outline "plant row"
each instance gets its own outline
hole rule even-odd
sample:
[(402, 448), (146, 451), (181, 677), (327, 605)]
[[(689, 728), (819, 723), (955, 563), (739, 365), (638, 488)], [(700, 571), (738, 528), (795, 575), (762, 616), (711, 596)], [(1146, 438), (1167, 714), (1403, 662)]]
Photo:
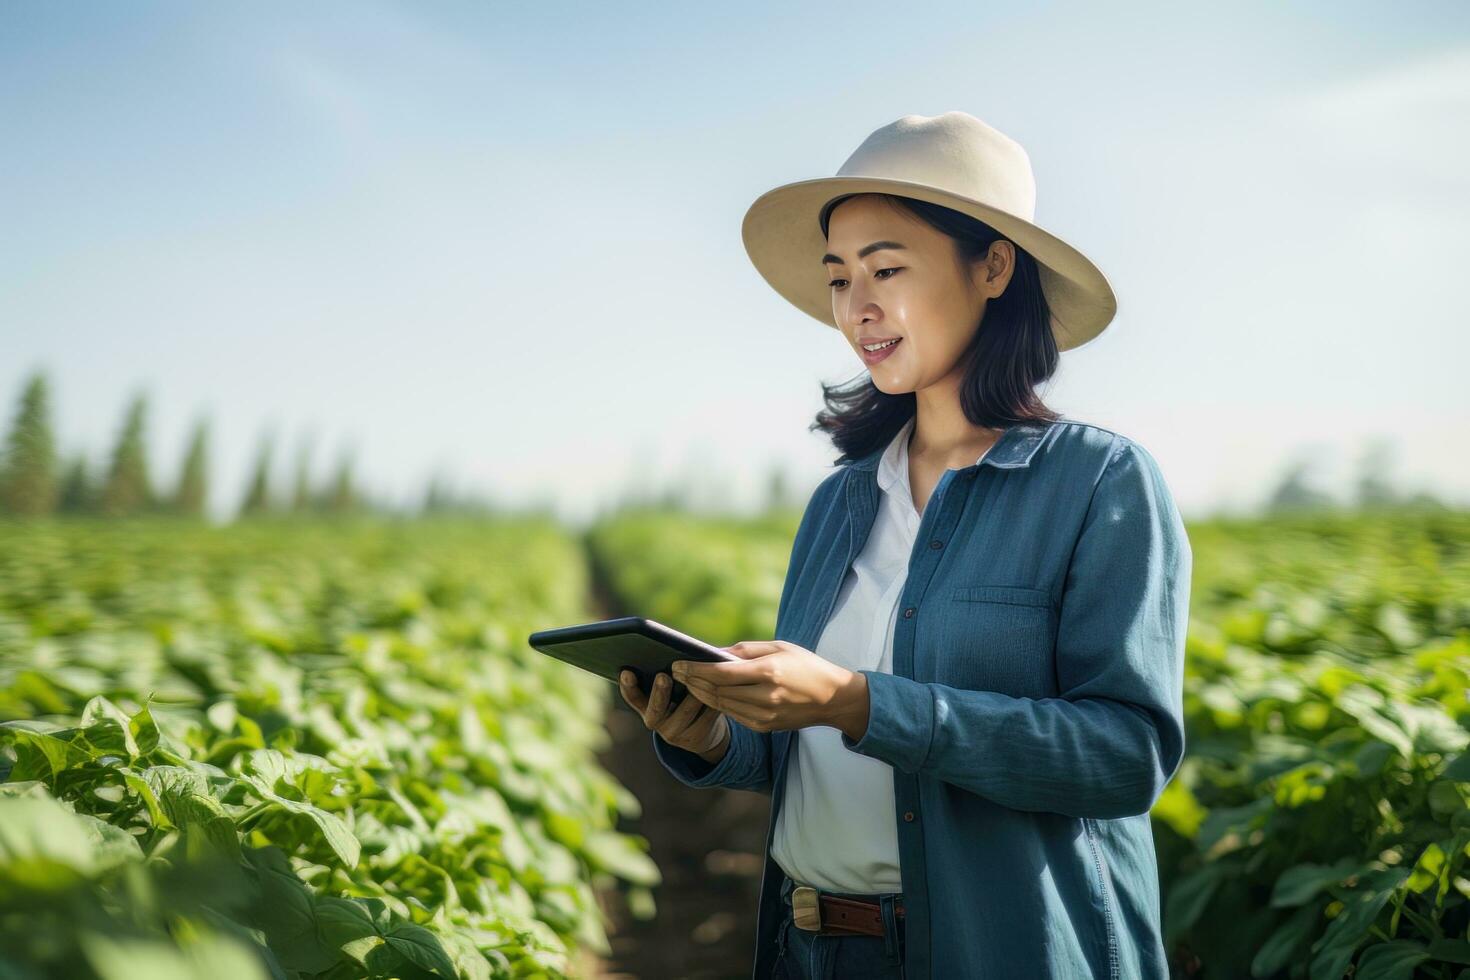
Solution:
[(606, 742), (608, 684), (531, 650), (523, 641), (535, 628), (585, 619), (586, 568), (576, 542), (550, 523), (434, 521), (213, 528), (142, 519), (126, 522), (34, 522), (0, 528), (0, 975), (10, 980), (40, 977), (562, 977), (581, 953), (610, 951), (594, 889), (621, 883), (644, 906), (659, 878), (643, 839), (614, 831), (619, 814), (637, 815), (638, 802), (595, 763)]
[[(1470, 960), (1470, 757), (1465, 752), (1470, 721), (1470, 514), (1325, 515), (1194, 524), (1188, 528), (1195, 557), (1185, 675), (1186, 758), (1152, 812), (1164, 894), (1163, 925), (1179, 972), (1204, 967), (1208, 975), (1337, 979), (1352, 965), (1358, 978), (1420, 975), (1464, 979)], [(626, 606), (717, 644), (770, 637), (795, 521), (750, 525), (650, 513), (629, 514), (595, 530), (594, 553)]]

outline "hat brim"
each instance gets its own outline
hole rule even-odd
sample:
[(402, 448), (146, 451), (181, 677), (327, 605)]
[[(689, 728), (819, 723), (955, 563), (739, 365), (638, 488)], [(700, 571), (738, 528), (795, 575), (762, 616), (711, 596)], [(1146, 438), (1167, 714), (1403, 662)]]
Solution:
[(975, 217), (989, 225), (1036, 259), (1041, 286), (1051, 313), (1051, 327), (1059, 351), (1077, 348), (1102, 333), (1118, 309), (1115, 294), (1101, 270), (1077, 249), (1031, 222), (981, 202), (926, 185), (894, 179), (855, 176), (814, 178), (783, 185), (762, 194), (749, 208), (742, 223), (742, 240), (750, 259), (768, 284), (797, 308), (835, 330), (828, 277), (820, 261), (828, 248), (818, 221), (821, 208), (835, 197), (858, 193), (887, 193), (936, 203)]

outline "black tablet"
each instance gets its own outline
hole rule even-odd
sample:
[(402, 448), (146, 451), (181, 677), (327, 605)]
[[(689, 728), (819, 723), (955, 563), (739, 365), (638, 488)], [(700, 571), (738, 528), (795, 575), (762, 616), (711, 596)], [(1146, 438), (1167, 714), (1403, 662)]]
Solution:
[[(540, 652), (603, 677), (617, 685), (621, 669), (631, 669), (643, 694), (649, 695), (654, 677), (661, 672), (668, 672), (675, 659), (708, 662), (739, 661), (740, 657), (644, 617), (630, 616), (596, 622), (537, 631), (528, 636), (528, 643)], [(686, 686), (675, 680), (670, 697), (670, 706), (680, 703), (687, 692)]]

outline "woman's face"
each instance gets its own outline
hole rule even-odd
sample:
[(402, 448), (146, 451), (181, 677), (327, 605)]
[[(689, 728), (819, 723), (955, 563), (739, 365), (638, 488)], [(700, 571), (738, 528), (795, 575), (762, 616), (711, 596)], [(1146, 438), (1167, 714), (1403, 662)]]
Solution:
[[(869, 367), (875, 386), (889, 395), (916, 391), (963, 370), (958, 359), (980, 325), (987, 301), (1003, 292), (1013, 269), (1014, 247), (1003, 239), (992, 244), (989, 255), (968, 270), (961, 268), (952, 239), (878, 195), (864, 193), (842, 201), (830, 214), (825, 265), (829, 278), (834, 319), (859, 358)], [(901, 337), (881, 361), (871, 362), (862, 344)]]

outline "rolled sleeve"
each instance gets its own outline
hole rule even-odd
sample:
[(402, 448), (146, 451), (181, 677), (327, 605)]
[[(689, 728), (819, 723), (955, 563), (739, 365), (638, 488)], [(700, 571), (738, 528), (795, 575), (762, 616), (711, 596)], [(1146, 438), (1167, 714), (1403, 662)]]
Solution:
[(889, 673), (871, 670), (860, 670), (866, 676), (869, 702), (869, 721), (862, 738), (854, 743), (844, 732), (842, 742), (849, 749), (887, 762), (906, 774), (920, 772), (929, 753), (934, 731), (934, 703), (930, 685)]
[(868, 727), (860, 741), (841, 736), (847, 748), (959, 786), (1016, 809), (1057, 812), (1082, 817), (1110, 818), (1147, 813), (1177, 770), (1184, 752), (1182, 689), (1192, 556), (1184, 526), (1155, 461), (1138, 445), (1127, 440), (1110, 459), (1098, 481), (1066, 575), (1056, 645), (1059, 697), (1035, 699), (929, 683), (868, 671), (870, 710)]
[[(773, 786), (771, 734), (749, 728), (727, 717), (731, 732), (731, 743), (720, 763), (712, 765), (696, 754), (674, 747), (654, 731), (653, 739), (656, 755), (666, 768), (685, 785), (697, 788), (722, 786), (771, 794)], [(839, 478), (844, 474), (839, 470), (827, 478), (814, 490), (805, 508), (792, 544), (777, 612), (776, 637), (784, 637), (788, 614), (809, 555), (812, 543), (833, 518), (834, 495), (842, 484)]]
[(734, 789), (744, 789), (768, 794), (772, 792), (773, 780), (770, 771), (770, 734), (757, 732), (727, 717), (730, 730), (730, 742), (722, 759), (713, 765), (697, 754), (672, 745), (656, 732), (651, 732), (656, 755), (665, 768), (684, 784), (693, 788), (724, 787)]

